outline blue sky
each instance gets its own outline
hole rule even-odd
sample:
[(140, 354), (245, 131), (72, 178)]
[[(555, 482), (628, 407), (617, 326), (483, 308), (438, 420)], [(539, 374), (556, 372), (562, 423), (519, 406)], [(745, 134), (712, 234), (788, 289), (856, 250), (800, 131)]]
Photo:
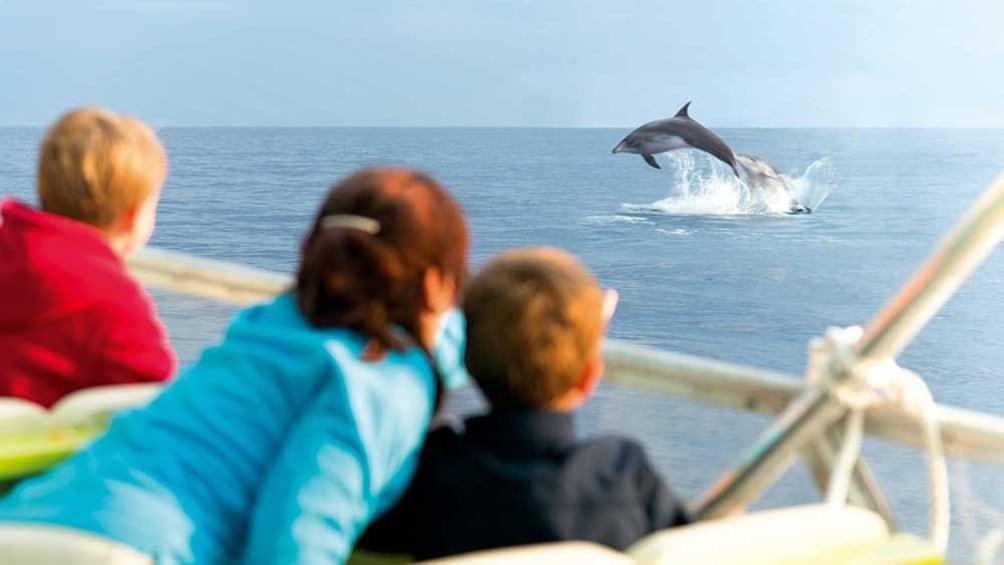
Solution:
[(157, 125), (424, 126), (630, 126), (674, 113), (684, 101), (693, 100), (691, 115), (711, 126), (798, 127), (803, 126), (1004, 127), (1004, 3), (1000, 0), (833, 0), (691, 1), (623, 0), (329, 0), (273, 1), (155, 0), (0, 0), (0, 125), (46, 124), (67, 108), (94, 102), (137, 115)]

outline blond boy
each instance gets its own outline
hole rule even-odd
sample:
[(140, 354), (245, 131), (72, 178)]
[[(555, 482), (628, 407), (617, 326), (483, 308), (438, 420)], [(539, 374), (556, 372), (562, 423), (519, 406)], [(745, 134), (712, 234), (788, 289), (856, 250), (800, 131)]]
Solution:
[(97, 108), (83, 108), (64, 115), (48, 130), (40, 149), (37, 184), (39, 210), (7, 197), (0, 205), (0, 396), (20, 396), (48, 406), (70, 391), (99, 385), (166, 380), (177, 364), (150, 298), (125, 270), (124, 257), (145, 245), (153, 232), (158, 200), (168, 167), (165, 153), (155, 134), (141, 121)]

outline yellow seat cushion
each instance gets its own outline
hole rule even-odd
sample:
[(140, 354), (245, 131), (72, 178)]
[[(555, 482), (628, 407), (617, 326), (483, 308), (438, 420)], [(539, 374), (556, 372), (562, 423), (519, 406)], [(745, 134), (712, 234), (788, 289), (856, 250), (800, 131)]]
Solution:
[(944, 556), (926, 540), (920, 538), (910, 534), (897, 533), (893, 535), (887, 542), (877, 549), (866, 553), (848, 562), (847, 565), (941, 565), (944, 561)]
[(774, 565), (804, 563), (842, 563), (880, 547), (888, 541), (888, 531), (882, 517), (862, 508), (812, 505), (772, 510), (694, 524), (650, 534), (628, 549), (628, 555), (639, 565), (674, 565), (714, 563), (718, 565)]

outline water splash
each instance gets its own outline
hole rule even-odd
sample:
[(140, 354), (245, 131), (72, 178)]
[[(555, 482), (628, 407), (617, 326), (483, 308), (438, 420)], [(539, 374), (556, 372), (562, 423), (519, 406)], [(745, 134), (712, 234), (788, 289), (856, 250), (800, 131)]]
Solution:
[(791, 197), (815, 212), (830, 193), (834, 185), (835, 169), (831, 159), (824, 158), (811, 163), (804, 171), (794, 170), (789, 173), (782, 173), (779, 178), (787, 190), (767, 190), (763, 187), (754, 185), (748, 178), (737, 179), (730, 169), (707, 156), (687, 151), (668, 153), (674, 178), (672, 184), (677, 190), (676, 194), (648, 204), (622, 204), (623, 210), (631, 212), (653, 212), (677, 215), (764, 215), (787, 214), (791, 211)]
[(781, 177), (788, 182), (789, 189), (798, 200), (815, 211), (820, 207), (835, 187), (836, 170), (831, 158), (825, 157), (815, 161), (806, 167), (804, 171), (795, 170), (788, 174)]

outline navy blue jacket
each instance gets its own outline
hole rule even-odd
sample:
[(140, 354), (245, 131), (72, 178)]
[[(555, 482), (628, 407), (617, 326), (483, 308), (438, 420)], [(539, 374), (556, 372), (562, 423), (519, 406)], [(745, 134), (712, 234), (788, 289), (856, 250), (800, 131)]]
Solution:
[(415, 477), (399, 504), (371, 525), (358, 545), (364, 549), (407, 554), (424, 559), (499, 547), (565, 540), (587, 540), (622, 550), (649, 532), (688, 522), (686, 512), (652, 468), (641, 446), (630, 440), (608, 437), (576, 442), (570, 413), (541, 411), (497, 412), (468, 419), (463, 433), (444, 427), (429, 433)]

